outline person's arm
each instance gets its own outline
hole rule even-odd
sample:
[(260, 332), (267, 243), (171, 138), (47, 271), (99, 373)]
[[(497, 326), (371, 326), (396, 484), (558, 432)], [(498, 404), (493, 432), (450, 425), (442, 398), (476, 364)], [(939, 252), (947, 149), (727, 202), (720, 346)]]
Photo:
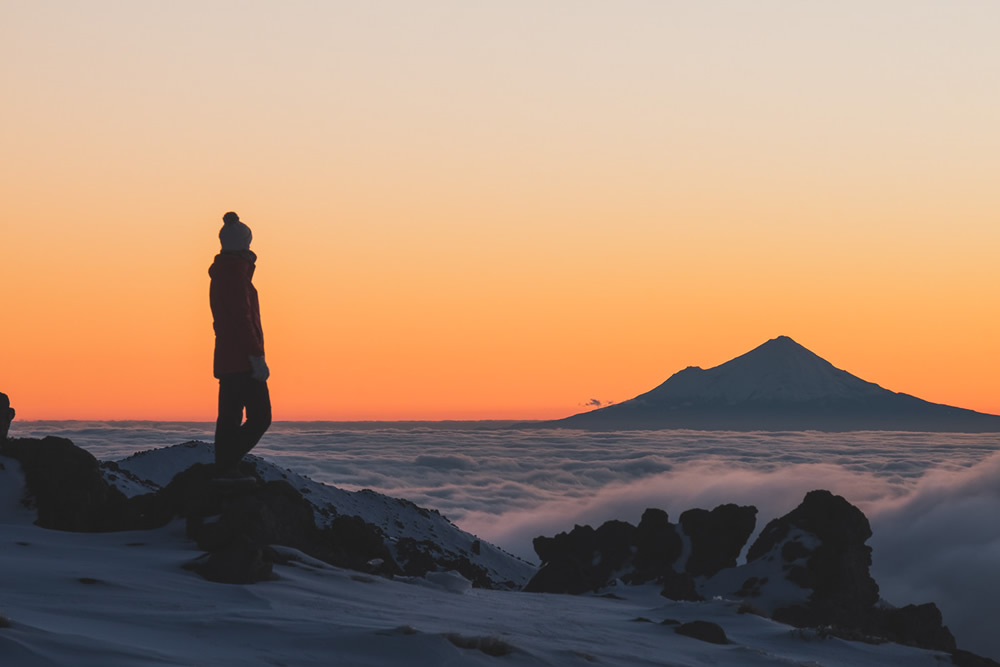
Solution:
[(262, 342), (257, 325), (251, 297), (251, 283), (242, 276), (234, 276), (224, 281), (221, 286), (220, 305), (224, 311), (224, 317), (229, 327), (233, 339), (239, 352), (248, 356), (263, 356), (264, 352)]

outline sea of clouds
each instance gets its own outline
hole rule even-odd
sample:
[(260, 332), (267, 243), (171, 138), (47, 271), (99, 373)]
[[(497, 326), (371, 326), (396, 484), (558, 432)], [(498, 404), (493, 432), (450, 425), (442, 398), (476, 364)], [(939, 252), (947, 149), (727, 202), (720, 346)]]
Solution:
[[(454, 422), (394, 424), (276, 423), (253, 452), (319, 481), (350, 490), (369, 488), (439, 510), (459, 526), (525, 559), (536, 561), (530, 540), (585, 524), (596, 525), (613, 518), (636, 523), (647, 506), (665, 509), (674, 521), (686, 508), (712, 508), (723, 503), (753, 504), (758, 508), (758, 531), (768, 521), (793, 509), (810, 489), (824, 488), (843, 496), (866, 512), (872, 524), (873, 572), (884, 598), (895, 605), (936, 601), (963, 648), (1000, 657), (1000, 640), (993, 631), (993, 621), (1000, 613), (1000, 578), (995, 575), (1000, 549), (1000, 438), (997, 434), (767, 432), (763, 433), (668, 431), (593, 433), (563, 430), (515, 430), (501, 423)], [(191, 440), (212, 440), (212, 424), (132, 422), (16, 422), (10, 436), (62, 435), (104, 459), (119, 459), (134, 452)]]

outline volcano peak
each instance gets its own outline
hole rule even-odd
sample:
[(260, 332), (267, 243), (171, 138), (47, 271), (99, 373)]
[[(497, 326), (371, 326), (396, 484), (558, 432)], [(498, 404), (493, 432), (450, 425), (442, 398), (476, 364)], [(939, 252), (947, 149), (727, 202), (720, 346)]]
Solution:
[(837, 431), (866, 430), (1000, 432), (1000, 417), (928, 402), (908, 395), (892, 392), (840, 369), (787, 336), (781, 335), (736, 358), (709, 369), (691, 366), (675, 374), (654, 389), (627, 401), (545, 424), (548, 425), (613, 430), (669, 428), (720, 430), (814, 430)]

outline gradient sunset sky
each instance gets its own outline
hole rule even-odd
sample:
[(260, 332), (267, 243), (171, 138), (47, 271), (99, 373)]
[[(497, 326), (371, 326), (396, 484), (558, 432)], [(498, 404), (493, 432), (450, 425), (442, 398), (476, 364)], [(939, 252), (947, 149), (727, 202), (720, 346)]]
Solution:
[(222, 214), (233, 209), (252, 227), (275, 420), (555, 418), (581, 411), (589, 400), (621, 401), (648, 390), (687, 365), (715, 366), (778, 335), (788, 335), (839, 367), (894, 391), (1000, 414), (1000, 45), (1000, 1), (520, 1), (94, 1), (5, 0), (0, 6), (3, 159), (0, 163), (0, 390), (9, 394), (20, 419), (214, 419), (216, 406), (207, 270), (217, 249)]

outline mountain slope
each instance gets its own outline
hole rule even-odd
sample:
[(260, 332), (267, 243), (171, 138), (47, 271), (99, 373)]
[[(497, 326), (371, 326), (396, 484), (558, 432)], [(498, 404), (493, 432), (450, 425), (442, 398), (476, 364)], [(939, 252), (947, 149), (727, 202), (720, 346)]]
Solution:
[(654, 389), (622, 403), (542, 424), (543, 426), (608, 430), (675, 428), (709, 430), (806, 430), (838, 431), (869, 430), (980, 432), (1000, 432), (1000, 417), (925, 401), (909, 395), (890, 391), (839, 369), (786, 336), (779, 336), (743, 355), (711, 369), (692, 367), (682, 370)]
[[(466, 559), (473, 565), (480, 568), (496, 588), (517, 589), (525, 583), (535, 571), (535, 566), (507, 553), (495, 546), (460, 529), (437, 511), (424, 509), (407, 500), (387, 496), (368, 489), (354, 492), (320, 483), (251, 454), (245, 459), (252, 463), (261, 479), (268, 481), (287, 481), (314, 507), (316, 525), (326, 528), (335, 516), (359, 516), (382, 531), (394, 553), (403, 540), (427, 546), (441, 559)], [(214, 460), (212, 444), (198, 441), (139, 452), (121, 460), (102, 463), (103, 474), (107, 482), (129, 496), (153, 492), (167, 485), (175, 475), (196, 463), (207, 464)]]

